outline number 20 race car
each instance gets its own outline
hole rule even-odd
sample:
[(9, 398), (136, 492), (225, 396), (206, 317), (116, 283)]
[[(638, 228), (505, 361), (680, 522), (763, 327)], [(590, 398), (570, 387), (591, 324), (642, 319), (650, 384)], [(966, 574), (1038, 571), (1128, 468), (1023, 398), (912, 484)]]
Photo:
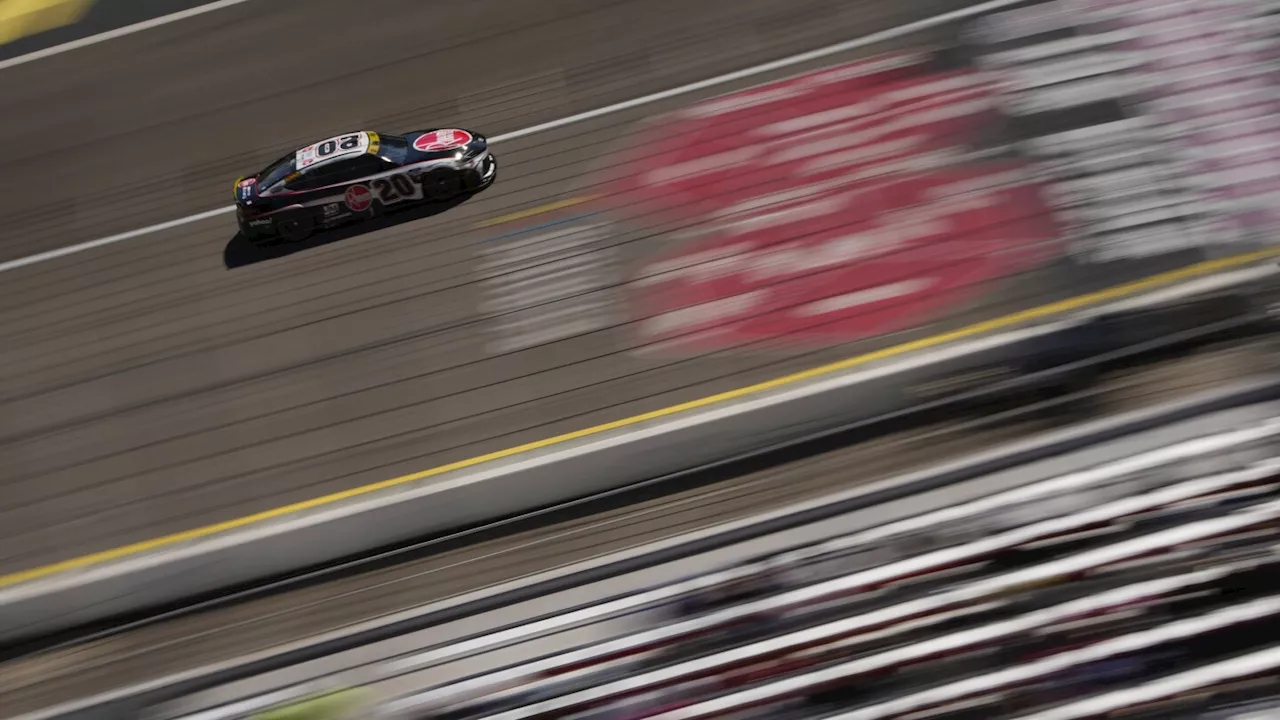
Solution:
[(412, 205), (442, 202), (489, 187), (496, 178), (497, 165), (484, 136), (462, 129), (435, 129), (392, 135), (366, 131), (348, 133), (323, 140), (286, 155), (253, 176), (238, 178), (234, 190), (238, 222), (242, 236), (254, 243), (303, 240), (316, 231), (359, 221), (390, 210)]

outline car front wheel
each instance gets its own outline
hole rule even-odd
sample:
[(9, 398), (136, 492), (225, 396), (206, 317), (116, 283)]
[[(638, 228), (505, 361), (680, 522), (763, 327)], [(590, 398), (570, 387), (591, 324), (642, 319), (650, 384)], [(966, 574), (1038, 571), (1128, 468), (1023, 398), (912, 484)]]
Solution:
[(311, 236), (315, 228), (314, 220), (310, 215), (298, 213), (284, 217), (276, 222), (277, 232), (281, 238), (287, 242), (298, 242)]
[(430, 171), (422, 176), (422, 185), (425, 196), (432, 201), (444, 201), (454, 198), (462, 192), (462, 178), (456, 170), (440, 168)]

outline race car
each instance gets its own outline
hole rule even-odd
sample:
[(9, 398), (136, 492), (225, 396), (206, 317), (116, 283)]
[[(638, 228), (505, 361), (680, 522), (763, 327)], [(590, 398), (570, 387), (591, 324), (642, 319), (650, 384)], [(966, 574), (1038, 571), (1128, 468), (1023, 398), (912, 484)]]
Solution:
[(496, 179), (497, 164), (482, 134), (459, 128), (436, 128), (397, 135), (366, 131), (349, 132), (322, 140), (285, 155), (254, 175), (236, 179), (234, 190), (237, 219), (242, 236), (257, 245), (276, 241), (295, 242), (311, 236), (316, 230), (354, 223), (388, 211), (414, 205), (443, 202), (488, 188)]

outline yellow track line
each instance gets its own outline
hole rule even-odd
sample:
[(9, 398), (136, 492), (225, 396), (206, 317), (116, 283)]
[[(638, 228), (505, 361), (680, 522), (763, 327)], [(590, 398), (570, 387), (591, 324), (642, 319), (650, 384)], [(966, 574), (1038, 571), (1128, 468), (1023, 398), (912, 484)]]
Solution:
[(584, 196), (557, 201), (532, 208), (503, 215), (476, 223), (475, 228), (485, 228), (517, 221), (585, 203), (595, 199), (595, 196)]
[(900, 344), (747, 386), (510, 448), (221, 522), (1, 576), (0, 587), (11, 586), (203, 538), (369, 494), (485, 463), (732, 400), (812, 379), (858, 366), (1060, 314), (1154, 289), (1166, 285), (1280, 256), (1280, 247), (1199, 263), (1107, 289), (1066, 299), (981, 322), (951, 331)]
[(93, 4), (95, 0), (0, 0), (0, 46), (26, 37), (73, 24), (81, 20)]

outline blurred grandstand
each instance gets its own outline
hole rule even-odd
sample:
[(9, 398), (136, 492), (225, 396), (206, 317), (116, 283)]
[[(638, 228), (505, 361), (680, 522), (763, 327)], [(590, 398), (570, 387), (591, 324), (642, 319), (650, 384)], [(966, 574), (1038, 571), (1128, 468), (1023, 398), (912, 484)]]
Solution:
[[(380, 703), (339, 691), (326, 703), (315, 697), (263, 713), (259, 717), (382, 717), (400, 720), (719, 718), (936, 718), (948, 720), (1068, 720), (1105, 717), (1252, 719), (1280, 705), (1280, 555), (1276, 553), (1280, 498), (1280, 418), (1272, 418), (819, 543), (761, 557), (677, 584), (656, 604), (661, 618), (651, 628), (481, 673)], [(229, 707), (190, 716), (186, 719), (240, 717)]]

